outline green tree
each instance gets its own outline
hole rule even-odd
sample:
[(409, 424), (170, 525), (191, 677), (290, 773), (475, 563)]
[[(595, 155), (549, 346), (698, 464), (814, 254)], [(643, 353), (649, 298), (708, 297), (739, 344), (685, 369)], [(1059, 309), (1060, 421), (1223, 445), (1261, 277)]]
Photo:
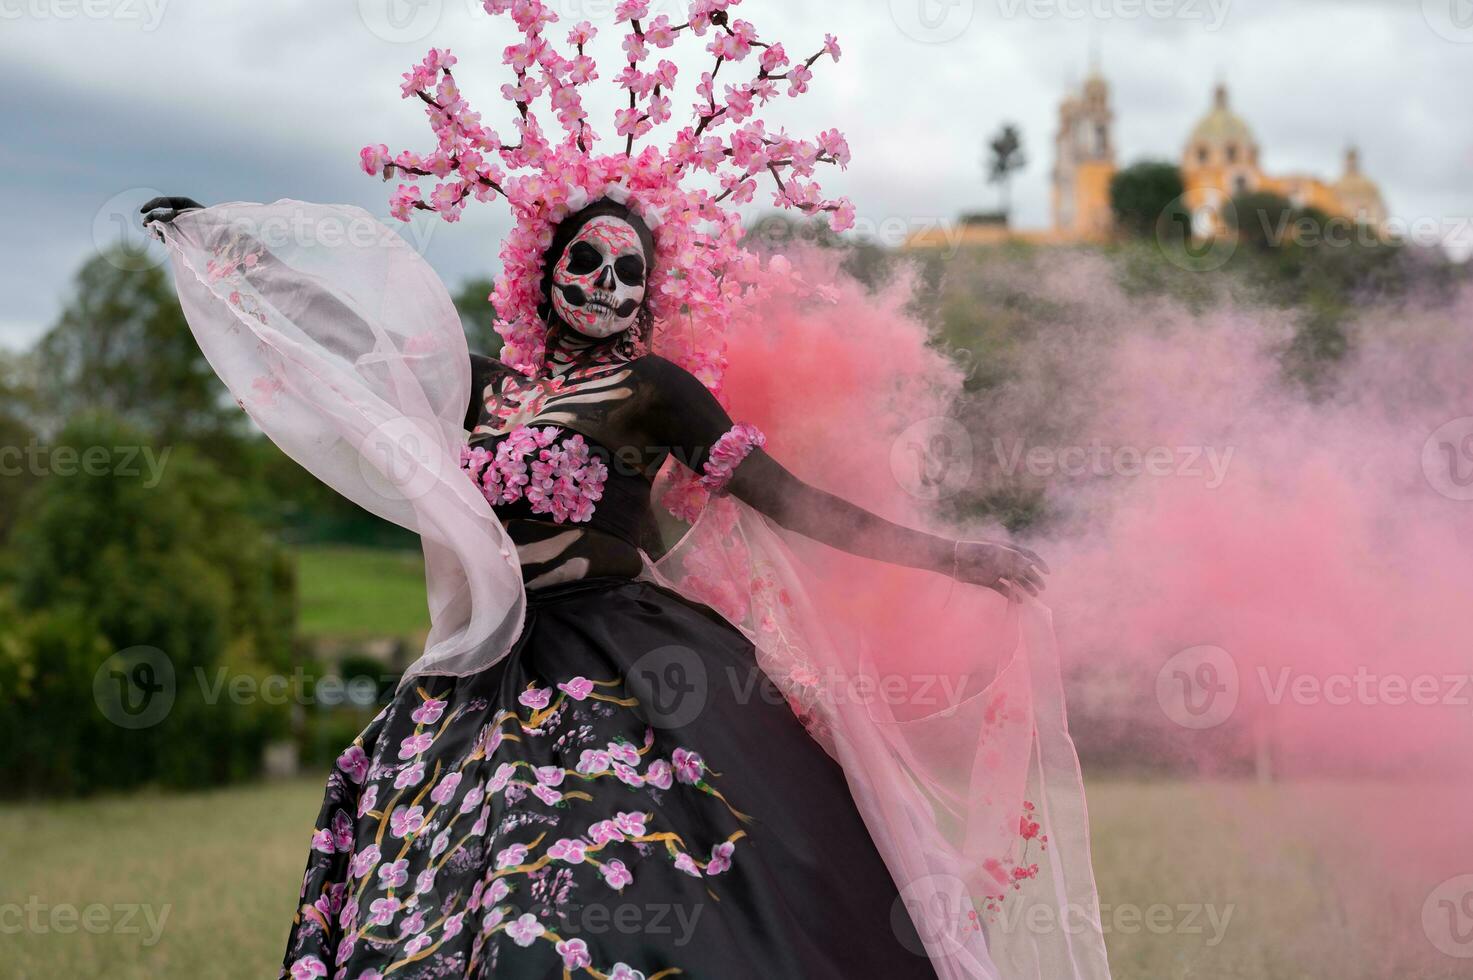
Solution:
[(489, 278), (479, 277), (466, 280), (452, 297), (461, 318), (469, 348), (473, 352), (493, 357), (498, 356), (502, 346), (502, 339), (494, 328), (496, 314), (489, 297), (494, 287), (494, 281)]
[(186, 442), (201, 444), (237, 437), (247, 431), (245, 422), (199, 350), (181, 311), (170, 275), (162, 268), (140, 268), (111, 254), (94, 257), (82, 267), (75, 280), (73, 295), (57, 322), (34, 349), (38, 384), (45, 393), (42, 409), (52, 431), (82, 411), (106, 410), (143, 432), (152, 441), (165, 445)]
[(27, 359), (0, 351), (0, 548), (4, 547), (21, 503), (38, 478), (27, 463), (26, 453), (37, 437), (31, 423), (35, 413), (36, 393), (27, 376)]
[[(242, 778), (256, 773), (264, 744), (287, 729), (286, 707), (256, 696), (232, 697), (230, 684), (246, 677), (245, 690), (291, 671), (295, 591), (292, 568), (284, 553), (251, 521), (242, 492), (210, 463), (183, 447), (152, 469), (114, 448), (141, 446), (142, 433), (100, 413), (75, 418), (60, 434), (53, 446), (93, 460), (92, 466), (60, 466), (38, 485), (23, 508), (12, 540), (19, 556), (14, 597), (29, 655), (18, 658), (26, 668), (12, 670), (15, 690), (0, 694), (0, 727), (9, 750), (0, 761), (0, 785), (14, 792), (85, 792), (151, 782), (192, 787)], [(150, 647), (169, 659), (178, 689), (167, 716), (156, 725), (131, 731), (108, 722), (93, 696), (93, 678), (112, 653)]]
[(1135, 164), (1116, 173), (1110, 182), (1110, 199), (1116, 227), (1126, 234), (1138, 238), (1149, 238), (1161, 235), (1164, 240), (1184, 237), (1189, 231), (1190, 219), (1182, 200), (1184, 185), (1179, 168), (1167, 162), (1146, 161)]
[(1236, 233), (1239, 244), (1249, 246), (1261, 252), (1273, 251), (1294, 244), (1296, 240), (1296, 225), (1302, 220), (1315, 221), (1315, 214), (1299, 210), (1286, 198), (1270, 192), (1252, 191), (1234, 196), (1232, 206), (1225, 214), (1227, 221)]
[(1002, 212), (1006, 214), (1011, 211), (1011, 183), (1013, 176), (1025, 166), (1027, 162), (1020, 130), (1015, 124), (1007, 123), (989, 140), (986, 167), (988, 184), (999, 186)]

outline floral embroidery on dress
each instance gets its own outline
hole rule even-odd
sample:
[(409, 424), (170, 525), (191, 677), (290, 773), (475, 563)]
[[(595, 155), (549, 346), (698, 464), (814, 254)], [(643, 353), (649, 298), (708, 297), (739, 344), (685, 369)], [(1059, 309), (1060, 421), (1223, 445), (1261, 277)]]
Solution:
[[(695, 791), (716, 799), (740, 824), (751, 819), (733, 808), (713, 783), (714, 773), (699, 753), (681, 746), (658, 758), (654, 730), (646, 724), (640, 743), (598, 735), (592, 721), (639, 708), (639, 700), (621, 694), (622, 681), (575, 677), (548, 687), (530, 682), (517, 698), (521, 710), (498, 710), (486, 721), (490, 703), (481, 697), (450, 708), (449, 698), (418, 687), (412, 730), (375, 763), (360, 739), (340, 756), (328, 788), (337, 794), (310, 843), (323, 860), (345, 860), (344, 880), (315, 882), (312, 866), (304, 882), (298, 923), (317, 927), (336, 963), (348, 962), (359, 944), (391, 952), (395, 962), (351, 977), (303, 949), (282, 974), (296, 980), (332, 976), (355, 980), (385, 977), (415, 963), (470, 976), (515, 949), (549, 946), (569, 973), (580, 969), (595, 977), (643, 977), (626, 963), (596, 964), (586, 940), (560, 934), (559, 914), (581, 908), (578, 890), (596, 887), (618, 895), (641, 874), (641, 861), (660, 858), (679, 873), (707, 881), (727, 873), (746, 830), (738, 829), (699, 852), (685, 837), (656, 823), (659, 806), (633, 806), (579, 822), (580, 807), (593, 802), (606, 780), (643, 793)], [(432, 751), (439, 739), (474, 725), (471, 751), (464, 759), (435, 759)], [(549, 742), (553, 756), (577, 761), (571, 768), (527, 762), (513, 746)], [(425, 962), (463, 932), (475, 934), (472, 950)], [(473, 867), (485, 869), (471, 888), (445, 883), (441, 877)], [(594, 869), (598, 876), (574, 882), (572, 868)], [(503, 934), (511, 945), (496, 949), (493, 938)]]
[(608, 470), (604, 462), (593, 454), (581, 435), (564, 436), (563, 430), (555, 426), (540, 427), (518, 426), (499, 442), (493, 451), (482, 447), (464, 447), (459, 462), (493, 507), (526, 499), (534, 514), (550, 514), (557, 523), (591, 521), (596, 502), (602, 498)]

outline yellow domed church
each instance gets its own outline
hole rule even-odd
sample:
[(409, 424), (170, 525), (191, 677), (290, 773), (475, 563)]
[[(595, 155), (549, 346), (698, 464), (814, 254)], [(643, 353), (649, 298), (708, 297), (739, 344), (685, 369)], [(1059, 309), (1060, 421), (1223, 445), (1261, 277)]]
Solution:
[[(1179, 158), (1186, 203), (1198, 235), (1211, 235), (1222, 228), (1221, 209), (1238, 194), (1263, 191), (1283, 197), (1299, 208), (1308, 208), (1385, 233), (1388, 217), (1379, 187), (1362, 172), (1357, 148), (1346, 150), (1343, 176), (1331, 182), (1313, 175), (1270, 175), (1262, 169), (1260, 145), (1248, 123), (1232, 109), (1227, 85), (1216, 86), (1211, 107), (1191, 131)], [(1082, 87), (1061, 101), (1054, 143), (1055, 164), (1051, 174), (1051, 225), (1045, 229), (1014, 229), (996, 215), (965, 216), (955, 228), (933, 227), (909, 236), (905, 247), (924, 250), (1017, 241), (1050, 244), (1106, 241), (1112, 236), (1114, 223), (1109, 186), (1118, 169), (1113, 138), (1114, 111), (1111, 106), (1109, 85), (1098, 70), (1092, 70)]]
[[(1236, 195), (1252, 192), (1273, 193), (1289, 200), (1296, 207), (1313, 209), (1380, 230), (1386, 225), (1387, 213), (1379, 188), (1361, 172), (1358, 149), (1351, 147), (1346, 153), (1343, 176), (1333, 182), (1311, 175), (1272, 176), (1262, 169), (1260, 145), (1248, 123), (1231, 108), (1227, 85), (1217, 85), (1211, 108), (1193, 129), (1181, 154), (1180, 168), (1185, 190), (1185, 203), (1194, 216), (1199, 234), (1208, 234), (1218, 229), (1220, 209)], [(1068, 96), (1060, 106), (1059, 126), (1055, 140), (1055, 166), (1052, 176), (1052, 236), (1059, 241), (1098, 241), (1109, 236), (1113, 225), (1109, 188), (1116, 169), (1111, 133), (1113, 118), (1107, 82), (1095, 71), (1077, 95)]]

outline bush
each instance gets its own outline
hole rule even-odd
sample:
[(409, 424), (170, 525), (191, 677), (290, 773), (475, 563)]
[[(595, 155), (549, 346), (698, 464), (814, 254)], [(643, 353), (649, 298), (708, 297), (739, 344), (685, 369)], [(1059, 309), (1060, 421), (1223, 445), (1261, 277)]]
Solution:
[(1190, 218), (1183, 202), (1184, 185), (1180, 170), (1173, 164), (1162, 162), (1143, 162), (1135, 164), (1116, 173), (1111, 180), (1110, 189), (1111, 206), (1117, 227), (1126, 234), (1138, 238), (1183, 236), (1190, 227)]
[[(10, 625), (0, 625), (13, 651), (0, 657), (0, 730), (14, 749), (0, 758), (0, 792), (82, 793), (156, 782), (180, 787), (223, 783), (256, 774), (265, 742), (287, 730), (288, 710), (254, 698), (232, 699), (217, 685), (241, 675), (259, 680), (290, 670), (295, 585), (287, 558), (247, 515), (241, 493), (212, 466), (183, 449), (168, 454), (154, 446), (161, 470), (125, 466), (126, 454), (144, 445), (137, 432), (106, 417), (92, 416), (69, 424), (55, 444), (111, 461), (109, 465), (46, 476), (23, 507), (13, 537), (15, 592)], [(104, 690), (171, 668), (176, 689), (166, 714), (154, 724), (132, 729), (109, 720), (103, 696), (94, 696), (94, 679)], [(140, 652), (109, 662), (118, 651)]]

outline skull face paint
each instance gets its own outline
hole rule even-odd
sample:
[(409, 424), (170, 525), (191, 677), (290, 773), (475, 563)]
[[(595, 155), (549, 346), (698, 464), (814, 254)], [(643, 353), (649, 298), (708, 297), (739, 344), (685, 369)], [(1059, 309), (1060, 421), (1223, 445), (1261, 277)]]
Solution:
[(604, 215), (593, 219), (583, 226), (559, 258), (553, 272), (551, 295), (552, 306), (562, 321), (577, 332), (590, 337), (605, 338), (633, 328), (645, 295), (647, 272), (643, 245), (636, 229), (628, 222), (616, 216)]

